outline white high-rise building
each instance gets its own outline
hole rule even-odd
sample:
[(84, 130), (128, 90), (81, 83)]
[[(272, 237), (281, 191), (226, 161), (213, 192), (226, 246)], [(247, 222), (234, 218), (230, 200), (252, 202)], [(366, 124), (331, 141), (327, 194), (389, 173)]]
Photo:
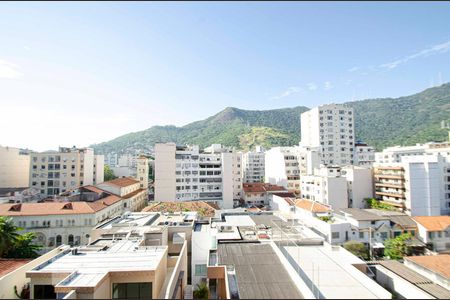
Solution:
[(264, 181), (265, 163), (265, 154), (264, 149), (260, 146), (256, 146), (255, 151), (250, 151), (243, 153), (242, 158), (242, 167), (243, 181), (247, 183), (251, 183), (262, 182)]
[(330, 104), (317, 107), (301, 114), (301, 145), (308, 147), (318, 147), (320, 152), (321, 163), (325, 165), (342, 165), (353, 164), (354, 144), (355, 137), (354, 126), (354, 113), (353, 109), (342, 104)]
[(22, 188), (29, 187), (29, 179), (30, 157), (29, 152), (17, 148), (9, 147), (4, 147), (0, 146), (0, 188)]
[(265, 152), (265, 182), (282, 186), (294, 193), (299, 194), (300, 192), (300, 176), (311, 174), (313, 174), (313, 169), (319, 167), (319, 150), (306, 147), (295, 146), (293, 147), (275, 147)]
[(221, 207), (226, 208), (233, 208), (234, 200), (240, 199), (242, 191), (241, 172), (241, 153), (223, 147), (219, 144), (215, 144), (201, 151), (198, 146), (178, 146), (174, 143), (160, 143), (155, 145), (155, 201), (159, 202), (184, 201), (192, 201), (199, 200), (215, 202)]
[(70, 148), (60, 147), (58, 151), (50, 151), (39, 153), (31, 153), (30, 170), (30, 187), (40, 189), (40, 194), (44, 196), (51, 196), (85, 185), (94, 185), (103, 182), (104, 178), (104, 159), (103, 155), (94, 155), (94, 150), (90, 148)]

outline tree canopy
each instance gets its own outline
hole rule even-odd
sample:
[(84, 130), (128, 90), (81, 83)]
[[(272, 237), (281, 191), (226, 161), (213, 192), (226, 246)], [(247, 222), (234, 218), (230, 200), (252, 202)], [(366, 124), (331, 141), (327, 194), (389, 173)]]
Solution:
[(20, 235), (18, 232), (24, 229), (15, 226), (12, 219), (8, 217), (0, 217), (0, 257), (7, 258), (34, 258), (39, 256), (38, 252), (41, 248), (41, 246), (34, 244), (35, 234), (31, 232)]

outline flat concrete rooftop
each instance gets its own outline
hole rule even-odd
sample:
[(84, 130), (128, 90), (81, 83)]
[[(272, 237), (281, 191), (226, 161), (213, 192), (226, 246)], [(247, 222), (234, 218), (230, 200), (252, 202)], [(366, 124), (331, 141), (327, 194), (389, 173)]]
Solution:
[(219, 265), (230, 265), (235, 268), (237, 287), (240, 299), (299, 299), (303, 297), (273, 249), (270, 244), (252, 243), (228, 243), (226, 244), (219, 244), (217, 252), (219, 257)]

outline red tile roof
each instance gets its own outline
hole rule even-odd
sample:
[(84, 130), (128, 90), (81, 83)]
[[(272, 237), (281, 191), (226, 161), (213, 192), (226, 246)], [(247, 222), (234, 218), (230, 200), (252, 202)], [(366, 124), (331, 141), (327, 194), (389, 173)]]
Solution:
[(287, 191), (284, 187), (267, 183), (244, 183), (243, 185), (243, 189), (245, 193), (259, 193), (275, 191)]
[(417, 217), (413, 217), (413, 220), (420, 224), (424, 227), (429, 231), (442, 231), (447, 229), (450, 225), (450, 216), (415, 216)]
[(104, 182), (101, 184), (115, 185), (113, 186), (125, 187), (138, 183), (139, 183), (139, 181), (131, 177), (122, 177), (124, 178), (119, 178)]
[(416, 256), (408, 256), (403, 259), (408, 260), (414, 262), (414, 263), (432, 271), (439, 274), (448, 279), (450, 278), (450, 254), (441, 254), (439, 255)]
[(121, 198), (114, 195), (109, 196), (99, 200), (91, 202), (80, 201), (68, 202), (54, 202), (32, 203), (10, 204), (0, 204), (0, 215), (5, 216), (25, 216), (50, 215), (85, 214), (93, 213), (101, 210), (121, 200)]
[(142, 192), (147, 191), (144, 189), (137, 189), (137, 190), (130, 193), (126, 195), (122, 196), (122, 198), (127, 199), (132, 197)]
[(298, 208), (305, 209), (305, 210), (317, 213), (318, 212), (330, 212), (331, 210), (331, 208), (323, 204), (313, 201), (306, 199), (300, 199), (295, 202), (295, 204)]
[(0, 259), (0, 278), (17, 269), (31, 261), (33, 259)]

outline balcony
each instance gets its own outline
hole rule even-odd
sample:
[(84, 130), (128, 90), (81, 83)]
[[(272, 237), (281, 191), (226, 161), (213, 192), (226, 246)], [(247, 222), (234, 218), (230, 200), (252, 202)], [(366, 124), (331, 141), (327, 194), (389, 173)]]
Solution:
[(379, 182), (375, 183), (375, 186), (378, 187), (387, 187), (394, 188), (405, 189), (405, 187), (404, 186), (400, 184), (396, 184), (389, 182)]
[(404, 193), (402, 192), (398, 193), (394, 193), (385, 191), (375, 191), (376, 196), (377, 195), (391, 197), (404, 199), (405, 197), (404, 198)]
[(405, 180), (403, 176), (403, 175), (386, 174), (374, 174), (375, 178), (379, 178), (394, 179), (400, 180), (404, 181)]

